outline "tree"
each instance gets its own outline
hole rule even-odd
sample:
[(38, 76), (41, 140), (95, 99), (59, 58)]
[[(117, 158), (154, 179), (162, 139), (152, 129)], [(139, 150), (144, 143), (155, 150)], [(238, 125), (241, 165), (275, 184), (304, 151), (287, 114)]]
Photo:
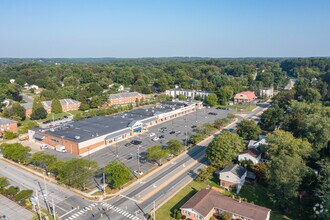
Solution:
[(31, 117), (30, 115), (31, 120), (35, 120), (44, 119), (47, 117), (47, 111), (42, 107), (43, 108), (38, 108), (34, 111), (32, 112)]
[(298, 195), (298, 190), (302, 180), (302, 178), (307, 169), (301, 158), (297, 155), (292, 156), (290, 155), (281, 154), (279, 157), (274, 157), (271, 161), (269, 167), (267, 171), (267, 177), (269, 186), (268, 187), (271, 200), (282, 209), (291, 207)]
[(266, 163), (258, 163), (252, 166), (251, 167), (251, 171), (255, 174), (257, 178), (257, 182), (260, 184), (265, 186), (267, 183), (267, 179), (266, 174), (268, 167)]
[(62, 113), (62, 106), (59, 100), (57, 99), (53, 99), (51, 105), (52, 112), (56, 114), (61, 113)]
[(231, 163), (232, 161), (244, 148), (243, 140), (236, 134), (229, 132), (224, 132), (216, 137), (209, 145), (207, 148), (206, 153), (206, 157), (210, 162), (213, 165), (217, 167), (223, 167)]
[(5, 143), (0, 145), (0, 148), (4, 157), (8, 159), (12, 160), (16, 162), (25, 163), (28, 161), (29, 153), (31, 150), (31, 148), (30, 147), (26, 147), (19, 143), (9, 144), (8, 144)]
[(213, 94), (209, 94), (205, 99), (205, 103), (210, 106), (214, 106), (218, 104), (218, 99), (217, 95), (212, 93)]
[(329, 219), (330, 201), (330, 193), (329, 195), (330, 189), (330, 163), (329, 159), (320, 160), (318, 164), (320, 168), (319, 174), (317, 178), (317, 185), (315, 191), (316, 197), (318, 201), (323, 207), (325, 211), (321, 213), (320, 214), (320, 219)]
[(252, 120), (248, 120), (244, 119), (237, 127), (237, 134), (241, 137), (246, 140), (256, 140), (261, 132), (261, 130), (259, 126)]
[(18, 136), (17, 133), (16, 133), (9, 131), (5, 131), (4, 136), (3, 137), (8, 140), (11, 140), (17, 137)]
[(312, 150), (310, 143), (299, 138), (295, 138), (290, 132), (287, 132), (282, 130), (278, 130), (271, 134), (268, 134), (266, 138), (268, 143), (268, 150), (267, 152), (271, 159), (280, 157), (283, 155), (298, 155), (299, 157), (308, 158)]
[(102, 102), (99, 96), (93, 96), (90, 103), (90, 107), (93, 108), (97, 108), (102, 105)]
[(5, 187), (9, 185), (9, 182), (7, 178), (5, 177), (0, 177), (0, 194), (1, 192)]
[(182, 149), (184, 145), (181, 141), (175, 140), (171, 140), (167, 142), (167, 146), (166, 148), (170, 153), (174, 155), (178, 155), (178, 154)]
[(221, 106), (222, 105), (227, 105), (229, 100), (233, 97), (234, 92), (232, 87), (230, 86), (222, 86), (219, 90), (217, 94), (218, 94)]
[(126, 183), (130, 180), (132, 179), (132, 175), (129, 169), (122, 163), (118, 161), (111, 161), (109, 164), (104, 167), (104, 171), (106, 179), (106, 183), (112, 188), (116, 189), (120, 188)]
[(183, 101), (187, 100), (186, 99), (186, 98), (183, 94), (179, 94), (178, 96), (178, 100)]
[(38, 152), (34, 154), (33, 154), (30, 160), (30, 164), (31, 163), (36, 166), (41, 167), (41, 168), (46, 170), (47, 171), (49, 166), (55, 163), (57, 160), (56, 156), (43, 153), (44, 152)]
[(5, 117), (10, 117), (8, 118), (16, 119), (24, 121), (26, 117), (26, 112), (25, 108), (18, 103), (14, 103), (11, 108), (8, 109), (6, 108), (3, 113)]
[(146, 154), (146, 159), (149, 161), (155, 161), (160, 164), (162, 164), (161, 161), (161, 159), (167, 156), (168, 156), (169, 152), (167, 150), (163, 150), (162, 147), (163, 146), (152, 146), (154, 147), (150, 147), (146, 150), (147, 156)]
[(276, 104), (273, 108), (270, 108), (265, 111), (261, 116), (259, 124), (261, 128), (262, 129), (266, 131), (273, 131), (280, 122), (282, 118), (284, 113), (283, 109), (279, 108)]
[(76, 187), (76, 188), (85, 189), (87, 183), (89, 178), (93, 175), (98, 166), (96, 161), (92, 161), (80, 158), (74, 158), (67, 161), (56, 163), (49, 167), (50, 170), (57, 173), (57, 179), (61, 182), (69, 186)]
[(220, 216), (221, 220), (231, 220), (233, 216), (231, 213), (227, 212), (222, 212)]
[(26, 199), (30, 198), (33, 194), (33, 190), (23, 190), (21, 191), (17, 194), (15, 196), (15, 200), (19, 202), (24, 201)]

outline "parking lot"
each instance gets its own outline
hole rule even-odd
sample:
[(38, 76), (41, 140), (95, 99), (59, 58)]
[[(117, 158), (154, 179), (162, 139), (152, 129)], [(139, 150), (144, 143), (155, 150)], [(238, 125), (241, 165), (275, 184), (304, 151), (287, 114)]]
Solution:
[[(100, 167), (103, 167), (108, 164), (111, 160), (115, 160), (117, 159), (121, 161), (132, 170), (137, 170), (138, 168), (137, 154), (139, 149), (140, 155), (142, 159), (140, 165), (140, 169), (144, 172), (148, 170), (155, 165), (143, 160), (146, 154), (146, 150), (148, 147), (157, 145), (166, 146), (166, 143), (170, 140), (179, 140), (185, 143), (186, 139), (186, 132), (188, 140), (190, 135), (194, 134), (194, 130), (193, 126), (200, 125), (206, 123), (211, 123), (217, 119), (226, 117), (230, 111), (226, 110), (221, 110), (210, 108), (205, 108), (189, 114), (175, 119), (149, 128), (147, 132), (110, 146), (91, 154), (87, 155), (86, 158), (97, 161)], [(124, 146), (131, 141), (136, 140), (143, 142), (137, 145), (132, 144), (129, 146)], [(164, 137), (156, 141), (152, 140), (156, 137), (160, 137)], [(159, 130), (165, 126), (166, 131), (162, 132)], [(153, 137), (150, 137), (151, 132), (155, 134)], [(170, 134), (173, 130), (176, 134)], [(217, 113), (213, 115), (208, 113)]]

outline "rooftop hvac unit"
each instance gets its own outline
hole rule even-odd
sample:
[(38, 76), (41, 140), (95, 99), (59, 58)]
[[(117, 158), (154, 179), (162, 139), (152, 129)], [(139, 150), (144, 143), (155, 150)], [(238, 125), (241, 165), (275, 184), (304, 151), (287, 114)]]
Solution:
[(56, 130), (53, 128), (51, 128), (50, 131), (54, 132)]
[(75, 139), (78, 140), (80, 139), (80, 136), (75, 136)]

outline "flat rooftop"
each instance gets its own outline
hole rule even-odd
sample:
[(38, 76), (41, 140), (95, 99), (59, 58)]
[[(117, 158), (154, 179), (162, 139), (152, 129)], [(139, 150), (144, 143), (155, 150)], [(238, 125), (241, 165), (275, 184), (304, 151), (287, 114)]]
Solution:
[[(79, 143), (101, 136), (115, 132), (129, 127), (129, 125), (132, 121), (136, 121), (145, 119), (150, 118), (156, 115), (172, 111), (188, 105), (183, 103), (177, 102), (163, 102), (165, 103), (154, 105), (156, 106), (135, 109), (125, 112), (110, 116), (98, 116), (84, 119), (84, 120), (68, 122), (59, 126), (47, 129), (43, 129), (37, 128), (32, 130), (39, 131), (44, 130), (44, 133), (51, 135), (55, 137), (61, 138)], [(77, 135), (80, 139), (76, 139)]]

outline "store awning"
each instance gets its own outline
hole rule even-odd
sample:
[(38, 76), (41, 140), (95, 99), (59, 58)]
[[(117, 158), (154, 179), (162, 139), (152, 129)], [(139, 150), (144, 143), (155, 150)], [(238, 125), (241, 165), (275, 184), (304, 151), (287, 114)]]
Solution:
[(42, 140), (46, 137), (45, 136), (38, 134), (34, 134), (34, 139), (41, 140)]
[(105, 140), (113, 139), (119, 136), (121, 136), (125, 134), (129, 134), (131, 131), (131, 129), (125, 129), (125, 130), (117, 132), (110, 134), (105, 137)]

